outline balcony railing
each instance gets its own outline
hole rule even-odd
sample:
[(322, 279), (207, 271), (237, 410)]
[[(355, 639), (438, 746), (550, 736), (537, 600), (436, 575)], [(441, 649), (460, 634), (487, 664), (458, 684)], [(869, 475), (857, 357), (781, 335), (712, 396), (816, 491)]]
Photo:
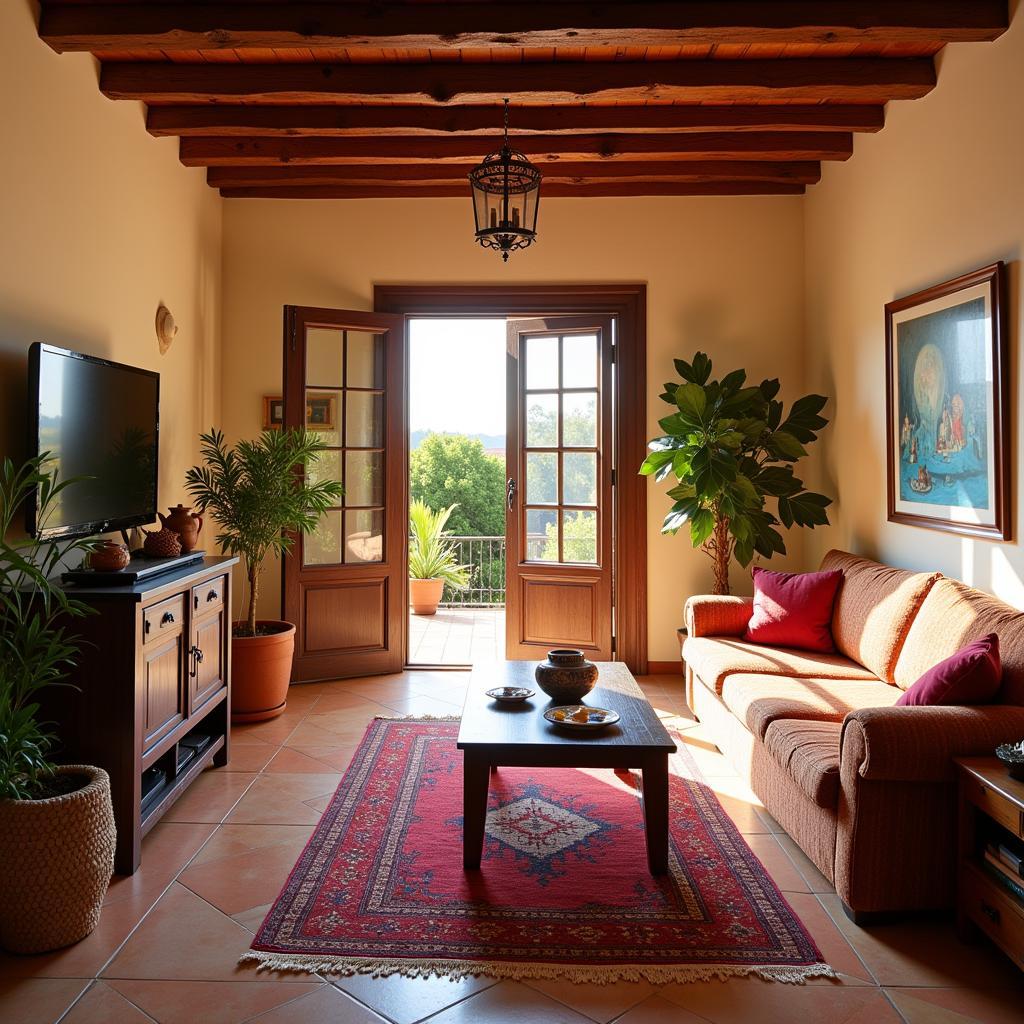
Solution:
[(442, 605), (454, 607), (496, 607), (505, 605), (505, 538), (501, 536), (463, 536), (449, 538), (455, 544), (459, 563), (471, 566), (470, 586), (463, 590), (456, 590), (446, 585), (442, 601)]

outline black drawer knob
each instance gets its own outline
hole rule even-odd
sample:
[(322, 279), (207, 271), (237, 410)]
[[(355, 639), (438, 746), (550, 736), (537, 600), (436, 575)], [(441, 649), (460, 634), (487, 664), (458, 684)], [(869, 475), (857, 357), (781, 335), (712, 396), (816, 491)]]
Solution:
[(161, 626), (168, 624), (173, 624), (175, 621), (175, 617), (173, 612), (167, 611), (163, 615), (160, 621)]

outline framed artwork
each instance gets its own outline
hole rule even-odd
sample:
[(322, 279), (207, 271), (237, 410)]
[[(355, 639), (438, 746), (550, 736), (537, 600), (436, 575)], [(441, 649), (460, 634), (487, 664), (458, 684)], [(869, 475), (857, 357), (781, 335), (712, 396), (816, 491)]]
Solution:
[(265, 396), (263, 398), (263, 430), (279, 430), (283, 427), (284, 417), (283, 398), (279, 396)]
[(1005, 267), (998, 263), (886, 305), (888, 521), (996, 540), (1010, 539), (1010, 461), (1008, 343), (1006, 335)]
[(306, 425), (308, 430), (319, 431), (332, 431), (336, 429), (337, 417), (336, 412), (337, 396), (333, 393), (321, 393), (306, 391)]

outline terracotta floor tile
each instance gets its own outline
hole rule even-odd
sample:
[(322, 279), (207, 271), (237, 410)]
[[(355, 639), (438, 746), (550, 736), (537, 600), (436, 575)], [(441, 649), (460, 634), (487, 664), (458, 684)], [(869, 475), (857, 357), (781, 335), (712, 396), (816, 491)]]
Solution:
[(637, 982), (621, 981), (603, 985), (582, 985), (563, 980), (526, 979), (524, 984), (563, 1004), (597, 1022), (603, 1024), (617, 1018), (627, 1010), (642, 1002), (656, 992), (657, 986), (645, 981)]
[(770, 834), (752, 834), (745, 837), (747, 843), (764, 866), (775, 883), (783, 893), (809, 893), (810, 890), (805, 880), (774, 836)]
[(152, 1024), (153, 1018), (142, 1011), (125, 997), (103, 982), (95, 982), (62, 1020), (61, 1024)]
[(740, 833), (746, 836), (757, 834), (771, 834), (764, 821), (758, 813), (758, 809), (748, 801), (737, 797), (730, 796), (720, 791), (715, 791), (715, 795), (723, 809), (732, 821)]
[(5, 1024), (52, 1024), (72, 1003), (86, 987), (86, 982), (81, 980), (34, 979), (19, 981), (0, 981), (0, 1019)]
[(313, 710), (318, 714), (328, 713), (347, 710), (375, 714), (385, 713), (385, 706), (367, 696), (349, 692), (337, 692), (322, 695)]
[(329, 768), (343, 773), (349, 766), (358, 745), (353, 744), (349, 746), (343, 746), (331, 749), (327, 748), (296, 748), (307, 754)]
[(302, 983), (273, 981), (249, 982), (148, 981), (113, 980), (108, 983), (161, 1024), (237, 1024), (322, 988), (323, 982), (316, 979)]
[(318, 725), (311, 720), (316, 716), (311, 717), (299, 724), (284, 743), (285, 747), (302, 750), (317, 747), (335, 747), (343, 745), (354, 745), (358, 743), (365, 731), (365, 726), (354, 729), (346, 733), (339, 733)]
[(317, 824), (321, 813), (303, 801), (332, 796), (342, 776), (338, 773), (263, 773), (234, 809), (228, 819), (230, 823), (277, 824)]
[(1019, 990), (991, 990), (928, 988), (889, 988), (885, 991), (909, 1024), (961, 1024), (968, 1021), (979, 1021), (985, 1024), (1018, 1024), (1024, 1017), (1024, 1000)]
[(386, 705), (391, 708), (394, 714), (414, 716), (424, 716), (447, 717), (460, 715), (462, 710), (463, 702), (452, 702), (421, 694), (413, 694), (405, 697), (385, 700)]
[(706, 1019), (695, 1015), (683, 1009), (679, 1006), (655, 994), (616, 1019), (615, 1024), (706, 1024)]
[(255, 936), (270, 910), (273, 902), (258, 906), (237, 914), (231, 915), (231, 918)]
[[(265, 771), (273, 773), (281, 773), (310, 772), (323, 773), (331, 768), (328, 764), (305, 751), (289, 747), (282, 747), (267, 765)], [(335, 748), (308, 748), (312, 750), (319, 750), (324, 749), (333, 753)]]
[(232, 738), (230, 757), (229, 763), (225, 766), (214, 770), (220, 772), (236, 772), (257, 773), (263, 770), (279, 748), (278, 746), (260, 741), (247, 744), (239, 744)]
[(258, 776), (254, 773), (206, 771), (202, 772), (169, 810), (162, 820), (168, 822), (219, 823)]
[(276, 744), (280, 744), (284, 742), (296, 726), (300, 723), (307, 713), (306, 709), (287, 711), (275, 718), (262, 722), (233, 726), (232, 733), (233, 740), (237, 736), (247, 739), (253, 739)]
[(384, 977), (372, 977), (368, 975), (357, 975), (333, 980), (335, 985), (396, 1024), (412, 1024), (496, 984), (493, 979), (479, 978), (465, 978), (453, 980), (438, 977), (414, 978), (395, 975)]
[(811, 892), (828, 894), (836, 892), (834, 887), (806, 855), (795, 841), (787, 833), (777, 833), (776, 838), (800, 873)]
[(798, 893), (787, 893), (786, 899), (818, 947), (827, 963), (843, 975), (869, 985), (875, 984), (872, 975), (854, 949), (814, 895)]
[(527, 986), (517, 982), (503, 981), (480, 993), (443, 1011), (431, 1018), (431, 1024), (530, 1024), (591, 1024), (586, 1017)]
[(312, 826), (304, 825), (227, 824), (219, 826), (213, 836), (191, 862), (190, 867), (268, 847), (283, 843), (293, 845), (306, 842), (313, 831)]
[(314, 992), (251, 1019), (247, 1024), (381, 1024), (383, 1019), (331, 985), (325, 983)]
[(326, 794), (320, 797), (311, 799), (303, 802), (308, 806), (322, 815), (330, 804), (333, 797), (331, 794)]
[(102, 975), (105, 980), (121, 979), (237, 981), (257, 981), (256, 970), (238, 967), (237, 960), (249, 947), (251, 940), (249, 932), (183, 886), (175, 883), (146, 917)]

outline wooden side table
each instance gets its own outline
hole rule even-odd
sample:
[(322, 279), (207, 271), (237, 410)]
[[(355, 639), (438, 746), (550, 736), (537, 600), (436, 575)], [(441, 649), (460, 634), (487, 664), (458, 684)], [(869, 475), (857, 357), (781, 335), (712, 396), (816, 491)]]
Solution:
[[(995, 942), (1020, 968), (1024, 969), (1024, 899), (996, 880), (986, 866), (985, 853), (987, 843), (1017, 840), (1024, 851), (1024, 783), (1011, 778), (1006, 768), (994, 757), (960, 759), (956, 761), (959, 771), (959, 836), (957, 922), (958, 933), (966, 940), (972, 938), (978, 929)], [(1020, 889), (1024, 892), (1024, 877), (1019, 877)]]

